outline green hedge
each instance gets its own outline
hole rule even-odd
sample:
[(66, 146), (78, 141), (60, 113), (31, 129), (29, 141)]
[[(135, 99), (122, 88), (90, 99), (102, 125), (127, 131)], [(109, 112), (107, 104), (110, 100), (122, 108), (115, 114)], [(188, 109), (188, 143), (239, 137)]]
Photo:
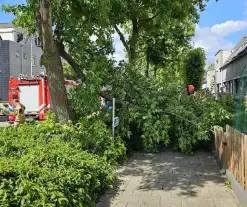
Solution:
[(68, 126), (64, 126), (54, 123), (52, 120), (32, 126), (27, 124), (17, 129), (13, 128), (3, 129), (0, 132), (0, 206), (81, 206), (85, 207), (94, 205), (97, 199), (107, 188), (111, 187), (114, 177), (113, 172), (118, 160), (124, 158), (125, 152), (125, 148), (120, 138), (113, 139), (103, 122), (92, 119), (83, 119), (75, 125)]

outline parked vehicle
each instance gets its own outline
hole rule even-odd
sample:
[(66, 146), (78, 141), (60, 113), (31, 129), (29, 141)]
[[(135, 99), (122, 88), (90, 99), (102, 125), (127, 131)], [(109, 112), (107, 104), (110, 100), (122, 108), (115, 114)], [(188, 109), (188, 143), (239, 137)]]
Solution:
[[(19, 80), (12, 77), (10, 77), (9, 84), (9, 121), (10, 123), (15, 121), (15, 115), (13, 110), (12, 99), (15, 95), (26, 108), (25, 113), (26, 121), (30, 121), (32, 119), (41, 120), (39, 121), (45, 120), (46, 116), (45, 115), (47, 111), (51, 110), (51, 102), (47, 76), (40, 76), (33, 79), (28, 79), (20, 76)], [(78, 85), (75, 81), (69, 80), (65, 80), (65, 85), (67, 89), (74, 87)]]
[(4, 116), (8, 115), (8, 102), (4, 101), (0, 101), (0, 116)]

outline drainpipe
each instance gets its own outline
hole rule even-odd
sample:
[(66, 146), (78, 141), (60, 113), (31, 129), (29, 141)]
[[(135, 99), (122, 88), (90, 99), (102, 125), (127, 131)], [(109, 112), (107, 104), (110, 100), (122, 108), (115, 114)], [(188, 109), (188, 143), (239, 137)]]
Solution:
[(32, 52), (33, 54), (32, 48), (32, 44), (33, 38), (31, 38), (31, 62), (30, 60), (31, 64), (31, 79), (33, 76), (33, 72), (32, 69), (33, 71), (32, 66)]
[(23, 45), (20, 45), (21, 49), (21, 74), (23, 74)]
[(223, 73), (221, 69), (220, 68), (221, 74), (221, 92), (223, 89)]

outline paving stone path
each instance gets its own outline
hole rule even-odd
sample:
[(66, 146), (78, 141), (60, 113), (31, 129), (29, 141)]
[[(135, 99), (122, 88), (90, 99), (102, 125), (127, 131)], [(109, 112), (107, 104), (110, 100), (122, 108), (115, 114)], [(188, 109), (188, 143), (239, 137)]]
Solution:
[(225, 179), (220, 175), (219, 170), (214, 159), (209, 153), (201, 152), (197, 153), (193, 156), (186, 156), (180, 153), (168, 152), (161, 152), (163, 153), (151, 154), (136, 154), (123, 166), (118, 169), (116, 173), (117, 173), (119, 180), (115, 185), (113, 189), (108, 191), (105, 195), (101, 197), (100, 201), (97, 205), (97, 207), (236, 207), (240, 206), (233, 192), (225, 183)]

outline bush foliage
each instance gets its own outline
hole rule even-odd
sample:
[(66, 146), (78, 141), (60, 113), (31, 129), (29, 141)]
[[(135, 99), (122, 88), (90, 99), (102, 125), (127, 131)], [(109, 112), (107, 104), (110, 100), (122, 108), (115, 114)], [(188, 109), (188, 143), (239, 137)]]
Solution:
[(113, 139), (103, 122), (90, 119), (83, 119), (75, 125), (67, 126), (54, 123), (52, 119), (34, 126), (26, 124), (18, 129), (12, 128), (8, 128), (1, 130), (0, 139), (0, 178), (1, 182), (0, 189), (0, 206), (36, 206), (91, 206), (95, 203), (99, 195), (111, 186), (114, 177), (113, 173), (117, 160), (124, 158), (125, 152), (125, 148), (120, 138)]

